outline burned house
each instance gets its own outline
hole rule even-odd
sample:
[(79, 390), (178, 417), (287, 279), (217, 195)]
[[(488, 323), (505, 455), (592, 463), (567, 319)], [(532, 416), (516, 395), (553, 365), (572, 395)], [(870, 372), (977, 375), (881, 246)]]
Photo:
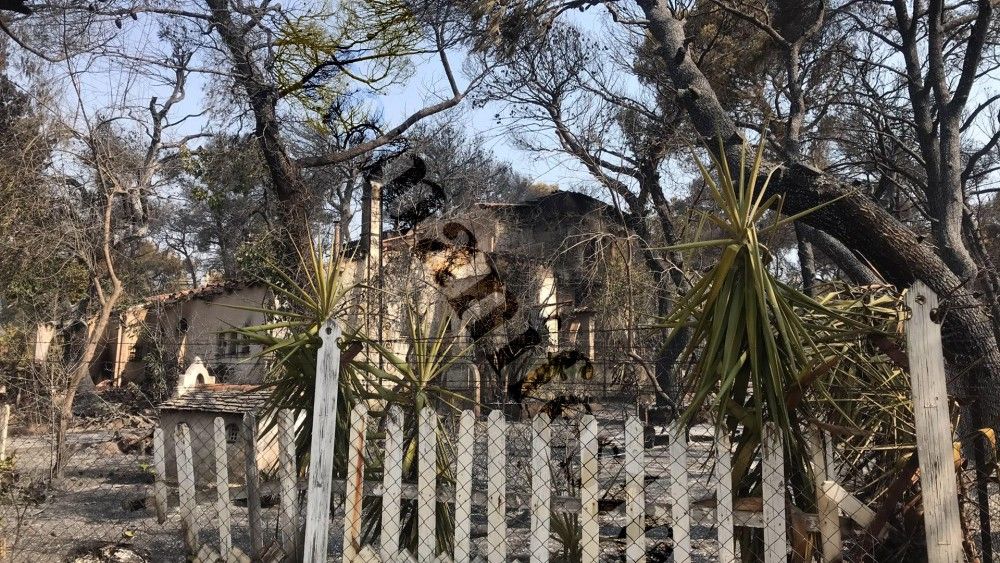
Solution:
[(163, 377), (170, 380), (197, 360), (203, 363), (219, 383), (244, 384), (261, 382), (265, 367), (256, 355), (260, 349), (230, 330), (264, 322), (264, 313), (248, 310), (266, 305), (269, 293), (265, 287), (238, 282), (219, 282), (197, 288), (149, 297), (143, 302), (122, 311), (109, 328), (106, 344), (98, 362), (95, 380), (110, 380), (115, 387), (132, 382), (143, 383), (154, 377)]
[(625, 302), (617, 288), (613, 291), (607, 282), (635, 252), (628, 229), (614, 208), (585, 194), (556, 191), (517, 203), (483, 203), (456, 214), (425, 219), (403, 233), (383, 230), (377, 183), (367, 193), (361, 240), (350, 250), (355, 281), (376, 290), (359, 294), (351, 323), (372, 337), (400, 344), (402, 354), (406, 353), (402, 318), (406, 313), (406, 303), (417, 303), (451, 323), (450, 335), (468, 349), (468, 360), (449, 372), (446, 385), (480, 402), (511, 400), (520, 403), (530, 398), (546, 403), (594, 403), (614, 398), (651, 399), (649, 385), (635, 369), (634, 350), (624, 349), (637, 324), (615, 302)]
[[(345, 278), (355, 283), (345, 324), (391, 346), (404, 358), (408, 352), (407, 316), (411, 306), (426, 310), (436, 322), (449, 321), (448, 335), (467, 356), (448, 373), (443, 384), (481, 403), (510, 400), (520, 404), (529, 399), (558, 403), (601, 402), (614, 398), (633, 402), (649, 398), (648, 370), (637, 366), (636, 357), (641, 359), (640, 300), (650, 292), (631, 289), (645, 282), (631, 269), (636, 244), (620, 213), (612, 206), (582, 193), (553, 191), (516, 203), (481, 203), (452, 214), (427, 216), (404, 228), (384, 228), (397, 220), (381, 201), (381, 185), (372, 181), (364, 195), (361, 238), (345, 245)], [(166, 369), (178, 374), (199, 359), (217, 384), (253, 384), (262, 382), (267, 370), (257, 347), (242, 339), (231, 329), (264, 323), (264, 314), (249, 310), (270, 304), (274, 300), (265, 287), (232, 281), (155, 297), (123, 312), (109, 333), (101, 364), (101, 376), (116, 385), (145, 381)]]

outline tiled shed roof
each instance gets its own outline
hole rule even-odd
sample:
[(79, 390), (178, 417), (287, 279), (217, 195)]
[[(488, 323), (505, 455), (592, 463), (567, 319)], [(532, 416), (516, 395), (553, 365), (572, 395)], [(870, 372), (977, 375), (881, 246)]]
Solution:
[(210, 283), (203, 286), (181, 290), (174, 292), (155, 295), (146, 298), (146, 306), (157, 304), (163, 305), (188, 301), (194, 299), (210, 299), (216, 296), (230, 293), (244, 289), (251, 286), (242, 281), (223, 281)]
[(194, 411), (239, 414), (250, 412), (257, 412), (262, 409), (270, 395), (270, 389), (262, 389), (256, 385), (214, 384), (203, 384), (195, 386), (182, 395), (168, 400), (160, 404), (159, 409), (170, 411)]

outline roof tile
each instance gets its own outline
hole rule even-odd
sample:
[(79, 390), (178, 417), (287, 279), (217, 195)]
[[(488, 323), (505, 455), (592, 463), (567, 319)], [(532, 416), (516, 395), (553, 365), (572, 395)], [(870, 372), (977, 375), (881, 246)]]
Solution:
[(170, 411), (197, 411), (236, 414), (259, 412), (265, 405), (271, 393), (270, 389), (254, 385), (216, 384), (201, 384), (194, 387), (182, 395), (170, 399), (160, 404), (159, 409)]

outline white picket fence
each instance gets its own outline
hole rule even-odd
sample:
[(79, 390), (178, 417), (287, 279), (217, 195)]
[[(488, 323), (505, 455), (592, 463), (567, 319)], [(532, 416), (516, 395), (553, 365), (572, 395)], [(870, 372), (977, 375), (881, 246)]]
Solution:
[[(419, 479), (414, 494), (406, 494), (401, 482), (402, 442), (399, 414), (387, 418), (383, 481), (379, 490), (372, 486), (369, 494), (382, 496), (381, 536), (378, 548), (361, 545), (362, 500), (366, 494), (364, 478), (367, 413), (363, 404), (352, 411), (343, 539), (344, 561), (417, 561), (422, 563), (451, 559), (438, 552), (434, 519), (437, 501), (455, 503), (454, 562), (470, 561), (472, 504), (485, 506), (489, 530), (486, 549), (488, 563), (506, 562), (508, 554), (507, 519), (510, 508), (506, 481), (508, 425), (499, 410), (488, 415), (486, 431), (488, 480), (485, 498), (472, 492), (472, 477), (475, 418), (471, 412), (462, 413), (456, 440), (456, 481), (454, 490), (437, 490), (437, 414), (429, 409), (419, 412), (417, 470)], [(598, 511), (598, 421), (589, 415), (580, 422), (580, 493), (578, 498), (553, 498), (549, 464), (552, 446), (549, 421), (537, 416), (532, 423), (531, 488), (530, 511), (530, 560), (549, 561), (548, 546), (553, 505), (561, 512), (577, 512), (581, 522), (583, 562), (597, 561), (600, 553)], [(675, 562), (691, 561), (690, 504), (687, 468), (687, 445), (682, 439), (671, 440), (671, 499), (646, 499), (643, 427), (637, 418), (629, 417), (625, 425), (625, 469), (626, 562), (646, 561), (645, 519), (651, 513), (673, 527)], [(319, 332), (323, 341), (317, 361), (311, 458), (304, 537), (304, 562), (315, 563), (327, 560), (330, 518), (330, 499), (334, 489), (332, 474), (340, 352), (337, 344), (341, 331), (336, 323), (329, 320)], [(763, 446), (764, 460), (762, 511), (734, 510), (730, 482), (730, 446), (723, 436), (718, 444), (716, 515), (721, 563), (735, 562), (734, 526), (764, 527), (766, 563), (785, 562), (787, 549), (782, 450), (777, 433), (767, 427)], [(400, 500), (416, 498), (418, 545), (415, 555), (401, 550), (398, 542), (400, 527)], [(816, 531), (815, 517), (810, 518), (809, 529)], [(840, 515), (828, 514), (839, 522)]]
[[(230, 485), (229, 464), (225, 420), (215, 417), (213, 429), (216, 499), (209, 509), (218, 532), (218, 545), (213, 546), (199, 542), (202, 507), (198, 506), (191, 432), (187, 424), (179, 424), (173, 429), (177, 475), (178, 510), (186, 549), (196, 563), (249, 563), (253, 561), (293, 561), (297, 559), (300, 534), (297, 475), (294, 439), (294, 414), (290, 411), (280, 411), (277, 421), (278, 465), (277, 470), (279, 505), (277, 524), (281, 534), (276, 543), (266, 546), (263, 540), (258, 459), (257, 421), (252, 414), (245, 414), (240, 432), (245, 450), (245, 488), (247, 504), (247, 527), (249, 534), (249, 554), (232, 544), (232, 530), (235, 523)], [(170, 487), (166, 480), (166, 451), (164, 441), (164, 429), (157, 427), (153, 433), (153, 456), (156, 475), (154, 483), (154, 505), (160, 523), (166, 522), (169, 510)]]
[[(438, 484), (437, 465), (452, 460), (437, 460), (438, 416), (431, 408), (418, 413), (417, 484), (403, 483), (403, 414), (392, 410), (386, 418), (382, 483), (365, 482), (369, 414), (363, 404), (351, 411), (347, 476), (344, 482), (333, 480), (340, 328), (331, 320), (321, 330), (322, 345), (318, 358), (304, 532), (295, 518), (281, 522), (283, 554), (301, 547), (302, 562), (317, 563), (328, 559), (332, 497), (344, 491), (343, 561), (405, 561), (432, 562), (453, 560), (438, 550), (435, 512), (439, 502), (454, 504), (454, 562), (472, 561), (473, 552), (485, 551), (488, 563), (505, 562), (510, 555), (508, 518), (510, 511), (530, 511), (529, 560), (548, 562), (552, 519), (554, 513), (578, 513), (583, 563), (600, 559), (598, 421), (588, 414), (579, 421), (579, 493), (575, 497), (558, 496), (553, 493), (550, 464), (553, 447), (550, 421), (540, 416), (532, 420), (530, 461), (531, 491), (527, 505), (508, 490), (507, 471), (511, 424), (496, 410), (482, 424), (471, 411), (462, 412), (454, 441), (455, 485)], [(726, 436), (717, 437), (714, 446), (714, 518), (720, 563), (736, 562), (735, 527), (763, 528), (764, 562), (777, 563), (787, 560), (789, 523), (800, 534), (817, 532), (824, 562), (842, 560), (841, 516), (865, 528), (876, 518), (874, 512), (835, 481), (828, 443), (817, 436), (812, 448), (818, 515), (804, 514), (786, 505), (781, 439), (772, 426), (766, 424), (763, 434), (761, 499), (749, 506), (732, 497), (730, 447)], [(924, 490), (939, 505), (957, 505), (951, 469), (953, 460), (945, 391), (932, 386), (943, 382), (939, 326), (932, 322), (928, 310), (937, 304), (932, 292), (917, 283), (906, 301), (915, 314), (908, 324), (909, 352), (915, 404), (920, 404), (917, 441), (922, 464), (921, 478)], [(669, 473), (670, 493), (650, 498), (645, 483), (646, 459), (641, 422), (628, 416), (624, 431), (624, 467), (625, 561), (646, 561), (646, 518), (672, 527), (674, 562), (692, 561), (690, 484), (688, 474), (689, 447), (680, 431), (671, 432)], [(220, 484), (215, 508), (221, 541), (217, 549), (198, 545), (193, 514), (182, 513), (188, 547), (203, 561), (242, 561), (246, 557), (230, 544), (228, 491)], [(278, 424), (283, 425), (280, 466), (282, 514), (298, 514), (291, 414), (283, 413)], [(929, 560), (950, 563), (960, 560), (961, 539), (954, 531), (956, 519), (926, 517), (928, 537), (940, 538)], [(247, 456), (247, 480), (252, 560), (268, 560), (261, 542), (256, 458)], [(194, 506), (190, 440), (182, 426), (177, 431), (178, 470), (189, 476), (180, 487), (181, 507)], [(362, 545), (363, 498), (382, 496), (379, 545)], [(402, 499), (417, 502), (417, 553), (409, 553), (399, 545)], [(484, 427), (487, 459), (485, 493), (472, 489), (477, 422)], [(227, 483), (224, 430), (217, 420), (215, 430), (218, 483)], [(474, 505), (485, 511), (488, 529), (484, 545), (473, 546), (472, 517)], [(165, 474), (162, 431), (156, 430), (154, 455), (159, 476)], [(166, 508), (166, 485), (156, 482), (157, 511), (163, 518)], [(255, 447), (255, 423), (246, 424), (251, 447)], [(940, 437), (926, 430), (937, 426)]]
[[(596, 562), (601, 558), (598, 500), (605, 491), (600, 484), (599, 446), (600, 422), (592, 415), (582, 417), (578, 426), (579, 496), (557, 496), (552, 489), (552, 423), (544, 414), (533, 419), (530, 430), (530, 500), (511, 493), (507, 484), (509, 439), (523, 439), (497, 410), (478, 423), (480, 443), (486, 442), (485, 482), (485, 492), (473, 490), (477, 420), (472, 410), (462, 412), (452, 442), (454, 459), (438, 460), (439, 418), (431, 408), (418, 414), (417, 441), (417, 483), (403, 484), (403, 413), (394, 407), (385, 419), (382, 482), (365, 481), (367, 444), (372, 418), (363, 404), (351, 411), (347, 473), (345, 481), (331, 480), (331, 490), (343, 493), (343, 561), (459, 561), (473, 561), (473, 507), (486, 514), (488, 533), (478, 549), (489, 563), (505, 562), (515, 554), (508, 540), (508, 514), (521, 510), (531, 512), (527, 549), (532, 561), (548, 561), (552, 513), (579, 514), (582, 562)], [(247, 526), (250, 533), (249, 554), (232, 544), (234, 520), (224, 420), (217, 418), (214, 425), (215, 501), (209, 505), (197, 505), (191, 435), (187, 424), (179, 424), (174, 430), (179, 513), (185, 546), (196, 562), (297, 561), (300, 529), (291, 411), (279, 414), (279, 543), (264, 547), (261, 534), (260, 487), (256, 456), (256, 420), (247, 415), (242, 431), (248, 451), (246, 462)], [(646, 465), (642, 422), (630, 415), (624, 425), (624, 469), (625, 561), (646, 561), (646, 518), (673, 527), (674, 562), (691, 561), (691, 500), (688, 470), (688, 448), (682, 431), (669, 445), (669, 476), (669, 496), (647, 497), (645, 486)], [(782, 454), (777, 433), (768, 427), (765, 434), (763, 508), (736, 510), (730, 486), (730, 445), (724, 436), (715, 442), (715, 521), (719, 546), (717, 561), (727, 563), (738, 560), (733, 531), (736, 526), (764, 528), (767, 562), (785, 562), (787, 546)], [(170, 488), (166, 480), (164, 429), (154, 429), (155, 507), (161, 523), (167, 519)], [(454, 504), (454, 557), (438, 553), (435, 511), (439, 502)], [(362, 545), (363, 498), (381, 496), (381, 527), (378, 545)], [(402, 500), (416, 501), (418, 542), (416, 553), (409, 553), (400, 546)], [(199, 543), (200, 528), (206, 512), (218, 530), (218, 545)], [(454, 463), (454, 484), (438, 484), (438, 463)], [(816, 517), (806, 516), (810, 530), (817, 530)], [(326, 553), (313, 555), (315, 561), (326, 561)]]
[[(525, 506), (512, 506), (507, 483), (507, 443), (510, 427), (499, 410), (491, 413), (485, 423), (488, 474), (485, 494), (473, 490), (473, 478), (476, 419), (472, 411), (462, 412), (454, 442), (455, 486), (437, 486), (437, 463), (453, 463), (437, 458), (438, 415), (430, 408), (419, 413), (416, 488), (402, 486), (403, 433), (400, 412), (390, 412), (385, 427), (383, 483), (364, 483), (365, 452), (369, 414), (362, 404), (352, 410), (343, 538), (344, 561), (472, 561), (472, 517), (474, 505), (484, 508), (489, 530), (482, 548), (489, 563), (506, 562), (511, 554), (508, 543), (508, 511), (520, 509), (530, 511), (529, 560), (548, 562), (552, 512), (579, 514), (582, 562), (596, 562), (600, 559), (598, 500), (600, 492), (598, 449), (599, 421), (592, 415), (583, 416), (579, 423), (579, 497), (554, 496), (550, 466), (552, 450), (551, 422), (544, 414), (533, 419), (531, 427), (530, 500)], [(669, 498), (645, 498), (645, 454), (642, 423), (632, 415), (625, 422), (624, 467), (625, 561), (636, 562), (646, 561), (646, 516), (673, 527), (674, 562), (691, 561), (691, 501), (688, 473), (688, 446), (682, 438), (671, 440), (669, 476), (671, 482)], [(770, 428), (765, 432), (763, 510), (734, 510), (730, 481), (730, 445), (725, 437), (718, 438), (715, 479), (716, 515), (720, 563), (736, 562), (734, 526), (764, 528), (767, 563), (785, 562), (787, 550), (782, 451), (777, 433)], [(382, 496), (381, 535), (378, 547), (362, 545), (362, 497)], [(438, 552), (435, 511), (438, 502), (454, 503), (454, 558)], [(401, 500), (416, 499), (418, 535), (416, 554), (405, 552), (399, 544)], [(806, 517), (810, 529), (816, 530), (816, 517)], [(324, 554), (314, 560), (325, 560)]]

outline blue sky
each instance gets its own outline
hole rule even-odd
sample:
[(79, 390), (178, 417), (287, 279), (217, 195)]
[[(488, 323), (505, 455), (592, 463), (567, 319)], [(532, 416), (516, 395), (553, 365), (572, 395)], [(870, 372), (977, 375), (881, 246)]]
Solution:
[[(493, 117), (499, 108), (499, 104), (491, 104), (483, 108), (477, 109), (465, 99), (459, 106), (448, 111), (447, 117), (457, 123), (465, 125), (470, 133), (482, 135), (498, 159), (511, 163), (513, 167), (533, 181), (557, 184), (568, 190), (572, 185), (590, 180), (572, 159), (562, 156), (540, 155), (517, 149), (511, 144), (505, 127), (497, 125)], [(388, 94), (375, 97), (372, 102), (382, 109), (388, 125), (397, 123), (413, 112), (448, 95), (448, 87), (438, 59), (434, 56), (428, 56), (417, 62), (413, 78), (405, 84), (392, 89)], [(460, 67), (460, 59), (452, 62), (453, 66)]]
[[(82, 79), (83, 106), (90, 114), (111, 108), (117, 113), (127, 108), (141, 123), (148, 120), (147, 106), (151, 97), (156, 95), (162, 103), (171, 90), (149, 74), (155, 72), (171, 78), (169, 70), (150, 64), (129, 65), (113, 58), (95, 58), (71, 63), (87, 70), (77, 75)], [(512, 146), (506, 128), (497, 125), (493, 117), (500, 108), (496, 103), (477, 110), (466, 100), (442, 116), (466, 127), (470, 134), (483, 136), (498, 159), (511, 163), (513, 168), (533, 181), (559, 185), (563, 189), (577, 189), (594, 184), (587, 174), (573, 159), (560, 155), (529, 153)], [(390, 128), (416, 110), (451, 95), (436, 54), (415, 58), (412, 76), (406, 81), (369, 97), (368, 102), (382, 111), (386, 126)], [(140, 54), (152, 60), (168, 56), (168, 46), (158, 37), (159, 21), (149, 17), (141, 17), (136, 20), (124, 19), (122, 30), (109, 37), (109, 48), (123, 53)], [(172, 111), (172, 118), (200, 114), (208, 104), (209, 87), (218, 78), (213, 75), (195, 72), (189, 75), (185, 99)], [(171, 132), (168, 137), (193, 134), (205, 131), (218, 132), (231, 128), (224, 111), (220, 113), (192, 117)], [(567, 19), (584, 28), (598, 29), (602, 14), (592, 11), (584, 14), (572, 13)], [(462, 74), (463, 53), (449, 53), (451, 65), (459, 76), (460, 86), (468, 82)], [(68, 90), (58, 103), (75, 106), (77, 97)], [(230, 109), (235, 113), (245, 109), (245, 101), (238, 98)], [(70, 69), (60, 64), (52, 68), (58, 74), (64, 74)], [(195, 65), (211, 64), (197, 58)]]
[[(498, 159), (509, 162), (518, 171), (533, 181), (557, 185), (567, 190), (581, 187), (581, 184), (594, 184), (587, 172), (573, 159), (563, 155), (542, 154), (532, 153), (518, 149), (511, 143), (506, 128), (497, 124), (493, 116), (500, 109), (500, 105), (495, 103), (477, 110), (466, 100), (448, 114), (455, 122), (465, 124), (470, 133), (483, 135)], [(416, 68), (413, 78), (404, 85), (394, 88), (389, 94), (374, 100), (382, 109), (389, 124), (396, 123), (428, 103), (443, 99), (449, 91), (439, 60), (436, 55), (430, 55), (415, 61)], [(597, 31), (604, 23), (604, 12), (599, 9), (591, 9), (584, 12), (574, 11), (564, 14), (560, 21), (574, 25), (586, 31)], [(451, 66), (460, 74), (463, 59), (461, 53), (449, 53)], [(553, 135), (548, 141), (556, 140)]]

